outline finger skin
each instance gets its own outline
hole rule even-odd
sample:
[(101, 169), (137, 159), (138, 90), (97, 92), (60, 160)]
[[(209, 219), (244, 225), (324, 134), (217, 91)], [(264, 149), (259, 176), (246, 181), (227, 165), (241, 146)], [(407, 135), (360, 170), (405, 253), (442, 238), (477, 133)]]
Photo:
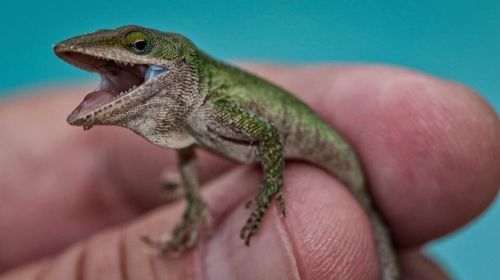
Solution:
[[(481, 99), (462, 87), (432, 78), (403, 70), (377, 66), (363, 67), (358, 66), (293, 68), (262, 66), (257, 71), (297, 94), (318, 111), (349, 139), (359, 152), (378, 205), (386, 216), (400, 246), (409, 247), (416, 246), (461, 226), (483, 210), (492, 200), (498, 189), (500, 162), (500, 134), (497, 116)], [(118, 128), (95, 128), (85, 134), (64, 124), (63, 108), (70, 110), (82, 98), (71, 96), (46, 96), (0, 105), (0, 131), (11, 132), (0, 135), (0, 148), (5, 156), (0, 157), (1, 191), (10, 200), (0, 205), (0, 240), (10, 246), (0, 251), (0, 266), (9, 267), (55, 251), (104, 227), (125, 221), (158, 204), (157, 189), (152, 186), (163, 166), (173, 166), (171, 159), (164, 152), (129, 132)], [(293, 207), (293, 199), (287, 198), (289, 207)], [(203, 170), (220, 164), (208, 164)], [(38, 232), (41, 227), (47, 228), (47, 232)], [(229, 164), (218, 170), (230, 169)], [(226, 192), (235, 196), (238, 191)], [(19, 243), (26, 244), (21, 249)]]
[[(287, 181), (286, 196), (293, 203), (289, 208), (287, 219), (280, 218), (278, 208), (274, 206), (264, 220), (262, 228), (249, 248), (244, 246), (237, 234), (248, 214), (243, 205), (261, 176), (256, 168), (239, 168), (227, 173), (208, 185), (204, 193), (211, 205), (217, 205), (215, 215), (218, 226), (212, 237), (192, 251), (179, 258), (160, 258), (148, 252), (137, 237), (145, 233), (158, 235), (174, 227), (177, 219), (170, 214), (181, 215), (182, 204), (167, 206), (126, 227), (108, 231), (71, 248), (50, 262), (16, 271), (4, 276), (1, 280), (24, 279), (68, 279), (231, 279), (377, 279), (377, 262), (373, 240), (368, 222), (360, 207), (340, 183), (323, 171), (309, 165), (293, 163), (286, 171), (285, 177)], [(434, 265), (418, 253), (411, 252), (402, 254), (404, 279), (446, 279), (444, 274)], [(242, 191), (228, 198), (227, 193), (233, 191), (235, 181), (241, 182)]]
[[(285, 191), (285, 196), (294, 203), (289, 205), (287, 219), (280, 218), (278, 209), (272, 207), (265, 219), (261, 231), (247, 248), (237, 235), (248, 214), (243, 205), (254, 190), (261, 177), (258, 169), (245, 167), (229, 172), (213, 182), (204, 191), (210, 205), (216, 205), (214, 210), (217, 226), (212, 238), (188, 254), (176, 259), (159, 257), (148, 253), (138, 237), (146, 232), (156, 238), (173, 227), (182, 211), (181, 203), (163, 208), (127, 227), (103, 233), (66, 251), (54, 259), (53, 263), (32, 271), (33, 275), (43, 275), (40, 279), (134, 279), (300, 279), (376, 279), (376, 260), (374, 246), (368, 222), (356, 202), (338, 182), (322, 170), (302, 164), (291, 164), (285, 175), (289, 187)], [(234, 192), (234, 182), (240, 182), (242, 190), (228, 197), (227, 192)], [(9, 275), (1, 280), (15, 279), (22, 270)], [(24, 279), (34, 279), (23, 273)]]

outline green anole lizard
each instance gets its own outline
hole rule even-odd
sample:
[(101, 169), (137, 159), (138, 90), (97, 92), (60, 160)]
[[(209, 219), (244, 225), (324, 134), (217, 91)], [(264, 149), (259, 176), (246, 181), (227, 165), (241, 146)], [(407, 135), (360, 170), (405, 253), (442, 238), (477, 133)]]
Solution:
[(282, 216), (285, 216), (285, 201), (282, 193), (284, 160), (288, 158), (304, 160), (324, 168), (345, 184), (360, 204), (369, 218), (375, 237), (380, 267), (380, 280), (399, 279), (399, 270), (388, 232), (372, 202), (366, 189), (363, 174), (355, 153), (343, 138), (306, 105), (283, 89), (244, 71), (214, 59), (197, 48), (190, 40), (176, 33), (166, 33), (137, 26), (125, 26), (111, 30), (103, 30), (68, 39), (56, 45), (53, 50), (60, 58), (82, 69), (100, 74), (101, 80), (98, 88), (86, 96), (83, 101), (68, 117), (69, 124), (90, 128), (94, 125), (114, 125), (128, 128), (155, 144), (163, 147), (176, 149), (182, 186), (188, 205), (182, 220), (173, 232), (171, 240), (164, 242), (143, 238), (146, 243), (159, 249), (161, 253), (181, 252), (195, 246), (201, 227), (210, 227), (211, 220), (208, 208), (200, 196), (194, 148), (200, 147), (242, 163), (261, 163), (264, 173), (263, 181), (253, 201), (253, 210), (241, 232), (241, 237), (248, 246), (273, 199), (277, 200)]

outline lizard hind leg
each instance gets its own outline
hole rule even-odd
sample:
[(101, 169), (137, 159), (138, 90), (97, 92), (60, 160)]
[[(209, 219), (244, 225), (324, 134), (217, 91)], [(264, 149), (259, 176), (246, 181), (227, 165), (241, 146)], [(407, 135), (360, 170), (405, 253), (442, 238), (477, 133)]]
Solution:
[(254, 209), (251, 213), (240, 233), (240, 237), (245, 241), (245, 245), (249, 246), (251, 238), (256, 234), (259, 228), (263, 218), (269, 207), (271, 203), (273, 198), (276, 198), (279, 204), (281, 215), (284, 218), (285, 210), (285, 202), (284, 198), (280, 189), (282, 184), (278, 182), (274, 182), (267, 180), (261, 187), (258, 193), (253, 201)]
[[(278, 129), (270, 122), (251, 111), (240, 108), (237, 104), (222, 99), (214, 102), (212, 112), (215, 117), (215, 120), (221, 127), (230, 128), (225, 130), (240, 132), (241, 137), (245, 139), (249, 139), (253, 142), (258, 144), (258, 153), (260, 158), (260, 162), (265, 175), (263, 183), (253, 201), (254, 209), (240, 233), (240, 237), (244, 240), (245, 244), (249, 245), (251, 239), (257, 232), (263, 218), (273, 198), (277, 197), (281, 210), (283, 216), (284, 214), (284, 201), (283, 196), (280, 191), (283, 183), (283, 170), (284, 166), (283, 149)], [(223, 130), (214, 130), (214, 134), (220, 138), (228, 137), (227, 131)], [(251, 203), (247, 203), (248, 208)]]

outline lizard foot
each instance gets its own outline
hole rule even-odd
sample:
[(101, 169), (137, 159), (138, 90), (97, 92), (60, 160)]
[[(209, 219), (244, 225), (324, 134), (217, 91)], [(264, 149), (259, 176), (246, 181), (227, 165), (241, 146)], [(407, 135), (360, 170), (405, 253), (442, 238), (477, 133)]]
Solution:
[(202, 202), (197, 202), (197, 203), (189, 205), (181, 222), (177, 225), (172, 234), (173, 238), (165, 241), (159, 240), (154, 240), (147, 236), (142, 236), (141, 240), (149, 246), (157, 250), (161, 256), (170, 255), (179, 255), (188, 250), (194, 247), (198, 239), (201, 230), (205, 229), (209, 235), (212, 228), (212, 216), (207, 206)]
[(256, 234), (261, 223), (263, 217), (267, 210), (269, 205), (269, 201), (265, 203), (257, 203), (257, 205), (250, 215), (240, 233), (240, 237), (244, 240), (245, 244), (245, 245), (249, 246), (250, 244), (251, 237), (255, 235)]
[(259, 192), (256, 197), (252, 200), (246, 203), (245, 207), (249, 208), (253, 204), (255, 204), (255, 208), (250, 215), (240, 233), (240, 238), (244, 240), (245, 245), (249, 246), (251, 238), (256, 234), (258, 230), (263, 218), (269, 207), (270, 203), (275, 196), (279, 204), (281, 216), (284, 217), (285, 215), (285, 200), (283, 194), (280, 189), (281, 183), (270, 181), (272, 182), (266, 182), (259, 190)]

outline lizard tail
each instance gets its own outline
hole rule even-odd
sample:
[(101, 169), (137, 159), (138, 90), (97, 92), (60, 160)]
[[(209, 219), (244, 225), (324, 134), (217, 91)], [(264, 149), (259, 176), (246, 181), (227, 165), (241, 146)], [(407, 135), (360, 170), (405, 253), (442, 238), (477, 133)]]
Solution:
[[(373, 203), (369, 192), (366, 188), (366, 184), (360, 168), (358, 168), (357, 160), (353, 160), (350, 172), (343, 172), (344, 176), (339, 178), (348, 188), (362, 207), (368, 217), (374, 235), (379, 265), (379, 279), (384, 280), (395, 280), (400, 279), (398, 262), (389, 230), (387, 229), (386, 224), (379, 212), (377, 208)], [(351, 161), (355, 157), (350, 157)]]
[(398, 262), (394, 251), (392, 242), (390, 238), (390, 234), (387, 229), (380, 215), (372, 207), (372, 210), (367, 212), (374, 233), (379, 264), (379, 271), (381, 280), (393, 280), (400, 279), (399, 272)]

